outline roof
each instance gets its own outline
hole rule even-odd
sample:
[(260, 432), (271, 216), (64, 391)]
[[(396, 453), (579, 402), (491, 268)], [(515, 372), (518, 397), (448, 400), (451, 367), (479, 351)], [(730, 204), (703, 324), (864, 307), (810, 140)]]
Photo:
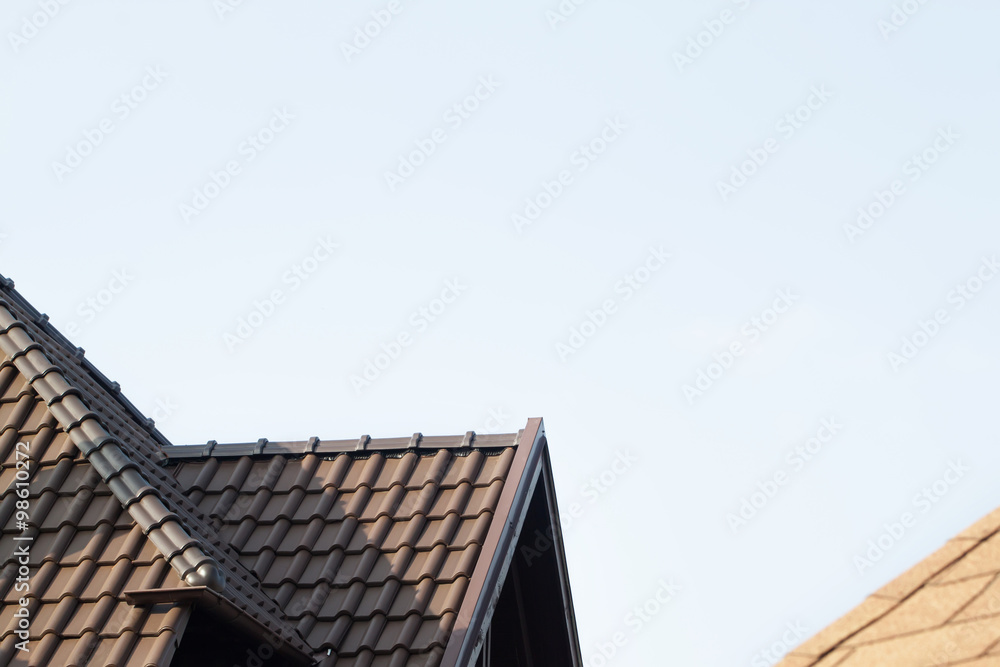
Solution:
[(433, 450), (418, 449), (419, 437), (379, 441), (281, 443), (277, 455), (266, 456), (269, 446), (247, 445), (216, 446), (229, 455), (202, 458), (202, 447), (172, 448), (167, 452), (178, 480), (227, 542), (239, 551), (239, 557), (319, 656), (337, 651), (337, 665), (425, 665), (432, 654), (440, 659), (461, 610), (519, 446), (517, 435), (480, 436), (472, 449), (473, 434), (462, 437), (435, 439)]
[(831, 667), (957, 665), (964, 667), (1000, 667), (1000, 512), (999, 508), (950, 541), (941, 549), (867, 598), (862, 604), (794, 650), (780, 663), (780, 667)]
[[(266, 637), (285, 664), (405, 666), (467, 664), (479, 647), (507, 569), (535, 482), (548, 462), (542, 420), (532, 419), (519, 433), (378, 439), (322, 440), (174, 446), (94, 366), (13, 289), (12, 281), (0, 277), (0, 562), (0, 665), (167, 665), (184, 651), (183, 638), (197, 634), (206, 613), (250, 637)], [(30, 616), (30, 653), (20, 652), (17, 613)], [(30, 548), (28, 590), (23, 587), (18, 554)], [(28, 516), (18, 515), (18, 490), (27, 489)]]
[[(4, 386), (0, 441), (6, 486), (0, 506), (0, 521), (6, 538), (16, 534), (31, 538), (31, 561), (39, 567), (32, 575), (28, 609), (37, 641), (32, 660), (60, 664), (63, 659), (106, 650), (126, 665), (130, 655), (144, 656), (152, 638), (168, 643), (168, 633), (181, 630), (186, 619), (184, 612), (169, 617), (173, 624), (150, 630), (136, 616), (151, 608), (115, 612), (128, 587), (168, 588), (182, 585), (205, 586), (243, 609), (250, 619), (277, 636), (283, 650), (304, 655), (309, 646), (281, 617), (279, 609), (238, 561), (237, 553), (212, 533), (171, 475), (158, 465), (165, 440), (121, 395), (118, 385), (102, 375), (63, 337), (13, 289), (12, 281), (4, 279), (0, 313), (0, 350), (5, 356), (0, 371)], [(24, 532), (15, 524), (16, 483), (11, 471), (17, 467), (18, 442), (27, 442), (34, 471), (29, 483), (30, 520)], [(17, 543), (4, 539), (0, 589), (9, 603), (20, 595), (13, 582), (17, 568), (12, 555)], [(5, 605), (0, 617), (0, 664), (10, 659), (16, 649), (11, 605)], [(157, 664), (168, 663), (170, 651), (164, 648)]]

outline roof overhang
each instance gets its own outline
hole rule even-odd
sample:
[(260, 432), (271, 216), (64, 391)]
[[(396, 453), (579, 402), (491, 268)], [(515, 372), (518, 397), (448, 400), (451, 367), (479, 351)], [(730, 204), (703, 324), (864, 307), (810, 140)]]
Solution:
[(283, 640), (279, 634), (242, 610), (226, 598), (206, 586), (187, 586), (189, 587), (125, 591), (123, 595), (126, 601), (136, 607), (167, 603), (192, 606), (202, 609), (222, 622), (244, 631), (257, 638), (264, 638), (277, 654), (296, 664), (309, 665), (314, 663), (313, 657), (297, 649)]

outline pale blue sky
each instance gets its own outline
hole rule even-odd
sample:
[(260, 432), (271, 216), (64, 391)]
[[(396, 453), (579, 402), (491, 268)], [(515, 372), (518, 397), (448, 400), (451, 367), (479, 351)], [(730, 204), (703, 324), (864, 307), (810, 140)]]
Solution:
[[(0, 271), (77, 343), (175, 443), (452, 433), (519, 429), (530, 415), (545, 417), (560, 502), (582, 508), (564, 532), (586, 665), (601, 667), (599, 647), (621, 631), (627, 640), (607, 664), (723, 666), (769, 664), (765, 651), (794, 627), (815, 632), (997, 505), (996, 342), (1000, 281), (985, 281), (971, 301), (952, 291), (989, 275), (1000, 250), (996, 156), (1000, 153), (996, 3), (899, 2), (917, 11), (890, 34), (893, 1), (672, 3), (585, 1), (564, 21), (552, 21), (560, 2), (407, 2), (319, 3), (248, 0), (221, 16), (211, 2), (131, 3), (10, 0), (3, 16), (0, 55), (3, 208)], [(907, 511), (916, 519), (881, 559), (860, 573), (856, 557)], [(941, 309), (943, 323), (909, 362), (895, 370), (888, 357)], [(663, 579), (682, 588), (660, 613), (637, 625), (626, 615), (658, 592)], [(760, 486), (775, 492), (738, 531), (727, 520)], [(852, 242), (844, 228), (882, 196), (887, 211)], [(967, 467), (930, 507), (915, 497), (958, 463)], [(358, 54), (344, 51), (374, 13), (392, 18)], [(810, 461), (793, 454), (832, 419), (839, 427)], [(718, 378), (691, 402), (682, 391), (701, 370)], [(719, 193), (734, 168), (753, 173), (734, 192)], [(558, 352), (581, 327), (591, 334), (573, 355)], [(735, 342), (743, 346), (727, 370), (709, 368)], [(402, 336), (408, 342), (388, 364), (376, 355)], [(687, 64), (678, 58), (692, 39), (708, 45)], [(233, 344), (241, 318), (252, 320), (252, 336)], [(535, 218), (518, 230), (513, 214)]]

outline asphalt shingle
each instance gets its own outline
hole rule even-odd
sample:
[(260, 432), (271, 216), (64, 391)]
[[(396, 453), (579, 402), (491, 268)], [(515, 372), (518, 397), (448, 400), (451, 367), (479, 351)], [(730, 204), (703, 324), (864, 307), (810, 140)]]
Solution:
[(923, 561), (869, 597), (864, 603), (794, 650), (780, 663), (778, 667), (873, 667), (887, 665), (895, 667), (923, 667), (933, 665), (989, 666), (1000, 653), (1000, 516), (999, 509), (978, 522)]

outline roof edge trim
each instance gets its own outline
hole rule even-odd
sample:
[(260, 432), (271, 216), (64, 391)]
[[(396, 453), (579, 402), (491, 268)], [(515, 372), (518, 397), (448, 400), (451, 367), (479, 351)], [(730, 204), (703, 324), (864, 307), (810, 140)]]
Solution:
[(567, 610), (566, 617), (567, 630), (573, 662), (573, 667), (578, 667), (584, 664), (571, 588), (569, 580), (568, 567), (558, 505), (550, 454), (546, 445), (543, 454), (543, 459), (540, 472), (540, 483), (544, 484), (543, 491), (546, 495), (552, 531), (552, 540), (555, 551), (555, 559), (560, 578), (560, 587), (563, 598), (563, 606)]
[[(496, 600), (506, 572), (510, 563), (531, 497), (530, 492), (537, 481), (545, 445), (544, 425), (542, 418), (531, 418), (519, 435), (517, 449), (508, 480), (504, 488), (457, 619), (455, 629), (440, 663), (442, 667), (454, 667), (470, 664)], [(464, 621), (465, 627), (458, 626)]]

